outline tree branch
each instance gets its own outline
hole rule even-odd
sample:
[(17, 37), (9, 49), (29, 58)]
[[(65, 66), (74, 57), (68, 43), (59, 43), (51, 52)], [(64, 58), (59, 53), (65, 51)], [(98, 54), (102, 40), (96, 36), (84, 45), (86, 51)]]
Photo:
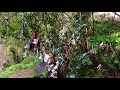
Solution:
[(120, 15), (115, 12), (113, 12), (114, 14), (120, 17)]

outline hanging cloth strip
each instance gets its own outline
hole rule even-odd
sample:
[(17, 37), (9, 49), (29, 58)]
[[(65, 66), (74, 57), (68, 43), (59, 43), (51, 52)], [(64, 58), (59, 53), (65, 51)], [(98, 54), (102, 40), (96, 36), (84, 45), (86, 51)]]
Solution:
[(75, 78), (75, 76), (71, 76), (73, 75), (66, 77), (68, 78)]
[(41, 73), (42, 72), (45, 65), (45, 62), (43, 61), (40, 66), (39, 69), (39, 73)]
[(26, 57), (28, 52), (27, 53), (27, 49), (23, 54), (23, 57)]
[(34, 39), (38, 38), (38, 32), (36, 31), (35, 30), (33, 35)]
[(22, 34), (25, 34), (26, 30), (26, 26), (25, 21), (22, 25)]
[(52, 53), (54, 54), (52, 55), (56, 55), (56, 49), (53, 49)]
[(44, 62), (46, 62), (47, 63), (50, 57), (48, 54), (45, 54), (44, 58)]
[(35, 38), (33, 44), (37, 45), (38, 41), (38, 37), (36, 40)]
[(62, 62), (60, 64), (61, 66), (64, 61), (64, 56), (62, 56)]

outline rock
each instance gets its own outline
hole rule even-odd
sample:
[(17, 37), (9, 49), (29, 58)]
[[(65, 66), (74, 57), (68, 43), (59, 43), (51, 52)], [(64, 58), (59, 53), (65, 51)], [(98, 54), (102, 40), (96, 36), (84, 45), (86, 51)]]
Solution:
[(4, 68), (3, 63), (5, 60), (5, 56), (3, 55), (4, 49), (4, 47), (1, 43), (0, 46), (0, 72), (2, 72)]

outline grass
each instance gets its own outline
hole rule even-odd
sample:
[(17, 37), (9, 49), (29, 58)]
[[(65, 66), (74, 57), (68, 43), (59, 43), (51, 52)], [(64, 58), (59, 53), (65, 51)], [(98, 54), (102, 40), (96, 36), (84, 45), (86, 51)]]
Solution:
[[(34, 68), (35, 66), (40, 64), (40, 60), (39, 59), (34, 58), (35, 60), (33, 61), (33, 58), (31, 58), (32, 60), (29, 60), (30, 58), (26, 58), (25, 60), (20, 63), (20, 64), (16, 64), (11, 66), (5, 69), (6, 70), (0, 73), (0, 78), (8, 78), (10, 75), (15, 74), (21, 72), (22, 70), (24, 70), (24, 69), (31, 69), (31, 68)], [(29, 61), (28, 60), (29, 60)]]

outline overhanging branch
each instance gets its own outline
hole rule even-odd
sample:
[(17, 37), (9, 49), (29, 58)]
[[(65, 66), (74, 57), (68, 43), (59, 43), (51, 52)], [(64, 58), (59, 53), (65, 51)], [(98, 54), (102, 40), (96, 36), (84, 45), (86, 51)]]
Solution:
[(114, 14), (120, 17), (120, 15), (115, 12), (113, 12)]

